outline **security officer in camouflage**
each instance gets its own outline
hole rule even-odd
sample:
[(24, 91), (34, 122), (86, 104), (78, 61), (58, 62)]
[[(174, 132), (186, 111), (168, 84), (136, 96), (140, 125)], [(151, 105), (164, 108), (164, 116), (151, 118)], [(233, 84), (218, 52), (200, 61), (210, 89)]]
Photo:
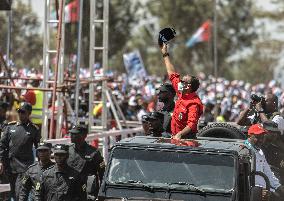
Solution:
[(151, 112), (146, 114), (146, 117), (141, 117), (148, 121), (148, 131), (147, 135), (154, 137), (158, 137), (171, 138), (171, 133), (166, 132), (163, 128), (164, 114), (161, 112), (155, 111), (157, 112)]
[(84, 179), (87, 184), (88, 199), (92, 200), (96, 197), (99, 189), (99, 185), (102, 181), (105, 169), (105, 165), (104, 160), (99, 151), (95, 148), (91, 146), (85, 141), (88, 131), (87, 127), (83, 125), (77, 125), (72, 128), (69, 132), (71, 138), (71, 142), (75, 144), (70, 146), (69, 151), (68, 165), (78, 171)]
[[(0, 102), (0, 139), (1, 137), (2, 131), (3, 133), (5, 129), (8, 124), (8, 122), (6, 118), (6, 115), (8, 107), (8, 103), (1, 101)], [(0, 184), (4, 184), (9, 183), (9, 181), (6, 174), (4, 172), (1, 176), (0, 174)], [(8, 200), (8, 194), (7, 192), (5, 193), (1, 193), (0, 196), (0, 200), (4, 201)], [(5, 165), (5, 162), (4, 163)]]
[(54, 146), (54, 156), (56, 164), (52, 167), (44, 171), (42, 175), (41, 183), (36, 186), (35, 201), (86, 201), (86, 184), (82, 181), (82, 177), (79, 172), (67, 165), (67, 160), (69, 155), (68, 151), (70, 146), (62, 144), (58, 144)]
[(0, 174), (7, 173), (9, 178), (9, 182), (11, 187), (11, 196), (14, 200), (18, 200), (19, 191), (22, 185), (22, 177), (23, 175), (30, 165), (34, 163), (33, 146), (37, 148), (39, 142), (41, 137), (40, 132), (37, 126), (32, 123), (29, 118), (32, 110), (32, 106), (27, 102), (23, 102), (18, 110), (19, 122), (10, 122), (3, 133), (0, 142)]
[(176, 93), (171, 83), (164, 83), (158, 88), (157, 93), (157, 95), (159, 102), (163, 104), (163, 107), (158, 109), (160, 110), (159, 111), (163, 113), (164, 115), (163, 127), (165, 132), (171, 133), (171, 122), (172, 116), (174, 109), (175, 105), (175, 101), (174, 101)]
[[(40, 143), (37, 149), (37, 153), (38, 161), (29, 167), (29, 168), (26, 172), (22, 180), (22, 186), (21, 190), (19, 194), (19, 201), (33, 201), (36, 189), (37, 188), (39, 188), (41, 180), (41, 177), (44, 171), (54, 166), (54, 162), (50, 161), (52, 144), (50, 143), (43, 142), (41, 143)], [(30, 200), (29, 198), (30, 195)]]

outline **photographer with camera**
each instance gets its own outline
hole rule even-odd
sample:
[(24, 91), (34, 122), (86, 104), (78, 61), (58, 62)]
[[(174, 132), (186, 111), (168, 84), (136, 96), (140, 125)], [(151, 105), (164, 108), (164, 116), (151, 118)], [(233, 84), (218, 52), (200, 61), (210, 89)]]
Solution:
[(241, 113), (239, 119), (237, 120), (237, 124), (243, 126), (249, 126), (253, 124), (258, 123), (264, 122), (268, 120), (272, 120), (273, 122), (277, 123), (279, 131), (283, 131), (284, 129), (284, 120), (283, 118), (278, 111), (278, 100), (277, 96), (270, 93), (266, 95), (266, 98), (259, 96), (255, 95), (255, 94), (251, 95), (251, 99), (250, 106)]

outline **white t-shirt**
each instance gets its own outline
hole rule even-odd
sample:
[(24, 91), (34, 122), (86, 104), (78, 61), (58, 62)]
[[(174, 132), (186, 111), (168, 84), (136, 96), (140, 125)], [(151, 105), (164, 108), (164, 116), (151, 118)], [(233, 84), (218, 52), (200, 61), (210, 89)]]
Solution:
[[(271, 187), (270, 191), (275, 192), (276, 189), (281, 185), (277, 177), (275, 176), (270, 167), (262, 150), (260, 149), (258, 150), (253, 147), (251, 143), (247, 140), (245, 142), (246, 146), (247, 145), (255, 152), (256, 158), (256, 171), (262, 172), (263, 173), (268, 177)], [(266, 183), (263, 177), (258, 175), (256, 175), (255, 178), (255, 185), (261, 187), (265, 188), (266, 187)]]
[[(260, 149), (255, 152), (256, 156), (256, 171), (259, 171), (264, 173), (268, 178), (270, 182), (271, 187), (271, 191), (273, 192), (281, 185), (279, 182), (278, 178), (276, 178), (269, 165), (266, 160), (265, 156), (262, 150)], [(266, 183), (262, 176), (256, 175), (255, 180), (255, 185), (258, 186), (265, 188), (266, 187)]]

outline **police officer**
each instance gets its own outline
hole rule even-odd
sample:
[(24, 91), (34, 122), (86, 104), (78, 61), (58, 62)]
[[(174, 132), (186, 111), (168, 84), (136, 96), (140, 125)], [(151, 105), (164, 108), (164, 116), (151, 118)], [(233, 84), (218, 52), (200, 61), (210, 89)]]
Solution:
[(161, 104), (162, 102), (162, 107), (158, 110), (164, 114), (164, 120), (163, 127), (165, 132), (171, 133), (171, 120), (175, 105), (174, 99), (176, 94), (174, 89), (172, 85), (169, 83), (165, 83), (161, 85), (157, 91), (158, 100)]
[[(8, 107), (8, 103), (1, 101), (0, 102), (0, 139), (2, 133), (5, 129), (5, 128), (8, 124), (8, 122), (6, 118), (6, 115)], [(0, 174), (0, 184), (3, 183), (1, 184), (9, 183), (8, 180), (8, 179), (6, 174), (2, 174), (1, 176)], [(0, 196), (0, 200), (2, 200), (4, 201), (8, 199), (8, 195), (7, 194), (9, 193), (1, 193)], [(4, 163), (5, 165), (5, 162)]]
[(284, 137), (278, 128), (278, 124), (270, 120), (263, 123), (263, 127), (270, 133), (266, 137), (264, 143), (263, 150), (267, 159), (268, 162), (274, 172), (275, 172), (279, 179), (281, 184), (284, 185)]
[[(34, 196), (36, 189), (40, 184), (42, 173), (46, 170), (53, 166), (54, 164), (55, 163), (50, 160), (51, 155), (51, 151), (52, 145), (51, 143), (42, 142), (37, 149), (37, 153), (38, 161), (29, 167), (29, 168), (26, 172), (22, 180), (22, 186), (21, 190), (19, 194), (19, 201), (30, 201), (34, 200)], [(29, 198), (29, 194), (31, 191), (30, 199), (27, 198)]]
[(171, 138), (171, 134), (166, 132), (163, 128), (164, 114), (161, 112), (155, 111), (157, 112), (151, 112), (147, 114), (148, 118), (147, 117), (149, 128), (149, 132), (148, 132), (150, 136), (156, 137), (160, 137)]
[(79, 173), (79, 172), (67, 165), (68, 153), (69, 146), (62, 144), (58, 144), (54, 146), (54, 156), (56, 164), (52, 167), (43, 172), (42, 177), (41, 183), (36, 185), (35, 200), (38, 201), (86, 201), (86, 186), (83, 182)]
[(84, 179), (87, 184), (88, 194), (88, 198), (95, 198), (98, 192), (99, 188), (99, 183), (101, 183), (103, 178), (105, 167), (104, 159), (99, 151), (95, 148), (89, 145), (85, 140), (87, 136), (88, 130), (86, 126), (82, 125), (77, 125), (72, 128), (69, 132), (71, 137), (71, 143), (75, 143), (69, 147), (69, 157), (67, 162), (69, 166), (73, 168), (80, 173), (80, 174)]
[[(29, 118), (32, 110), (32, 106), (29, 103), (23, 102), (18, 110), (19, 122), (10, 122), (3, 133), (0, 142), (0, 174), (4, 174), (3, 173), (5, 169), (9, 177), (9, 181), (11, 188), (11, 196), (14, 200), (18, 200), (18, 195), (21, 185), (21, 181), (23, 174), (28, 168), (32, 164), (34, 163), (33, 146), (37, 147), (41, 137), (40, 132), (37, 126), (32, 123)], [(6, 166), (3, 162), (7, 161)]]

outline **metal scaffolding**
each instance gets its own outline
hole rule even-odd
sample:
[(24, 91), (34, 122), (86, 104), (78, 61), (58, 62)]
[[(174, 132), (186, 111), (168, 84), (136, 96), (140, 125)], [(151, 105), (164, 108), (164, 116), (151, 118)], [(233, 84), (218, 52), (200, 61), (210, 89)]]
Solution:
[[(54, 118), (55, 100), (57, 103), (57, 116), (56, 137), (60, 136), (61, 127), (62, 123), (62, 93), (56, 93), (56, 85), (63, 85), (63, 81), (64, 65), (63, 67), (64, 59), (64, 49), (65, 33), (64, 10), (65, 0), (60, 0), (60, 5), (59, 10), (56, 10), (58, 18), (55, 20), (50, 18), (52, 8), (52, 4), (49, 0), (45, 0), (45, 12), (44, 29), (43, 52), (43, 76), (44, 74), (43, 83), (43, 88), (47, 88), (50, 77), (50, 61), (51, 55), (56, 54), (56, 65), (54, 71), (54, 75), (55, 79), (53, 89), (54, 87), (53, 93), (52, 112), (51, 117), (49, 113), (48, 102), (48, 98), (49, 100), (48, 94), (44, 93), (43, 111), (42, 116), (43, 120), (42, 129), (42, 135), (44, 139), (51, 138), (53, 133), (54, 125)], [(53, 50), (52, 51), (50, 41), (51, 37), (51, 29), (54, 29), (53, 24), (57, 25), (57, 49)], [(50, 127), (50, 131), (48, 136), (48, 123), (49, 115), (51, 118)], [(55, 5), (59, 2), (55, 1)], [(57, 5), (54, 6), (57, 7)]]
[[(98, 130), (93, 127), (94, 123), (101, 124), (100, 130), (108, 131), (108, 124), (112, 121), (108, 116), (108, 112), (112, 112), (114, 118), (118, 129), (122, 130), (123, 126), (127, 128), (131, 127), (131, 122), (127, 122), (121, 109), (115, 97), (107, 86), (109, 79), (106, 75), (108, 68), (108, 49), (109, 43), (108, 39), (109, 9), (109, 0), (90, 0), (90, 50), (89, 65), (90, 77), (86, 79), (80, 79), (80, 66), (82, 19), (83, 0), (80, 0), (80, 11), (78, 41), (76, 79), (64, 78), (64, 52), (65, 30), (65, 19), (64, 14), (65, 0), (45, 0), (45, 14), (43, 48), (43, 79), (39, 78), (12, 77), (9, 73), (6, 63), (0, 51), (0, 61), (4, 66), (8, 72), (8, 76), (0, 78), (2, 80), (7, 79), (11, 80), (13, 86), (0, 85), (0, 88), (19, 90), (23, 89), (28, 90), (37, 90), (45, 92), (43, 95), (42, 130), (42, 136), (44, 140), (52, 138), (62, 138), (61, 133), (63, 121), (63, 109), (71, 111), (72, 116), (76, 116), (76, 122), (71, 118), (71, 123), (77, 123), (83, 119), (78, 117), (79, 102), (77, 99), (74, 111), (64, 95), (64, 94), (69, 87), (76, 87), (76, 98), (78, 98), (80, 85), (89, 84), (89, 133), (93, 133)], [(102, 82), (102, 99), (103, 107), (101, 120), (94, 120), (93, 113), (94, 103), (94, 92), (95, 90), (94, 85), (98, 82)], [(95, 79), (94, 72), (94, 65), (96, 61), (96, 52), (101, 50), (102, 58), (103, 76), (99, 79)], [(19, 80), (42, 80), (42, 87), (16, 87), (14, 83), (14, 79)], [(56, 49), (52, 49), (51, 38), (54, 34), (52, 31), (57, 27)], [(103, 35), (101, 43), (96, 43), (96, 28), (99, 28)], [(57, 18), (51, 20), (51, 12), (55, 10)], [(52, 69), (51, 59), (56, 56), (56, 63)], [(52, 98), (52, 109), (48, 108), (50, 98)], [(103, 150), (104, 157), (107, 158), (108, 149)], [(109, 137), (105, 137), (103, 143), (108, 144)], [(102, 9), (101, 12), (97, 12), (97, 8)], [(64, 114), (68, 122), (67, 112)], [(55, 118), (55, 104), (57, 113)], [(98, 13), (103, 16), (98, 18)], [(37, 115), (37, 118), (41, 116)], [(109, 108), (107, 106), (108, 102)]]
[[(98, 19), (97, 12), (97, 0), (92, 0), (90, 6), (90, 47), (89, 51), (90, 53), (89, 62), (90, 80), (94, 80), (94, 66), (96, 58), (96, 51), (102, 51), (103, 57), (103, 77), (104, 75), (105, 77), (108, 66), (108, 34), (109, 12), (109, 0), (103, 0), (103, 19)], [(106, 91), (106, 81), (102, 81), (102, 99), (103, 103), (102, 122), (102, 129), (105, 130), (107, 129), (107, 108), (106, 103), (107, 101), (106, 94), (103, 92)], [(90, 83), (89, 88), (89, 122), (94, 122), (94, 119), (92, 113), (94, 105), (94, 85)], [(96, 33), (97, 25), (100, 25), (98, 24), (103, 24), (103, 46), (101, 47), (96, 46), (95, 41), (96, 43)], [(92, 124), (90, 123), (89, 124), (89, 132), (91, 132), (92, 128)]]

